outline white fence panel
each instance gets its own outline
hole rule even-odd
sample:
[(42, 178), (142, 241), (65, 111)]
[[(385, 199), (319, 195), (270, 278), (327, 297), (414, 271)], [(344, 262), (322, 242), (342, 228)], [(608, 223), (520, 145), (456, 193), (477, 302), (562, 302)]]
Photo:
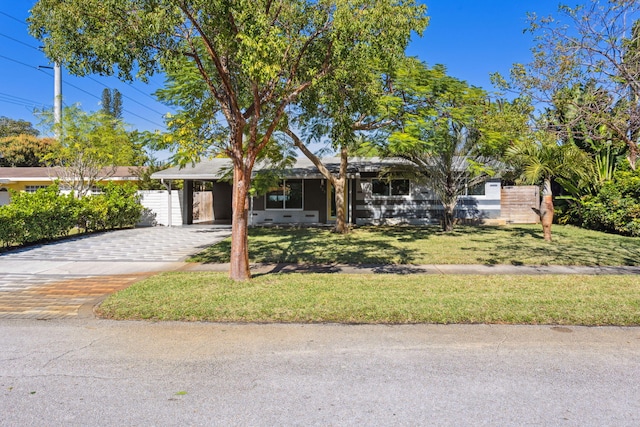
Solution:
[(171, 190), (171, 214), (169, 217), (169, 205), (168, 192), (163, 190), (146, 190), (137, 192), (141, 195), (141, 203), (145, 209), (144, 213), (138, 226), (152, 226), (157, 225), (170, 226), (182, 226), (183, 223), (180, 203), (181, 199), (179, 190)]

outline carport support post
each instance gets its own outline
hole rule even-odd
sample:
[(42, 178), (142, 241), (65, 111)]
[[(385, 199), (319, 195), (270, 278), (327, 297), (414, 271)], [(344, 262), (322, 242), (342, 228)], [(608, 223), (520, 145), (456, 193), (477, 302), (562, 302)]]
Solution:
[(167, 226), (170, 227), (172, 226), (172, 197), (171, 182), (170, 180), (166, 182), (162, 179), (161, 178), (161, 183), (167, 188), (168, 194), (168, 213)]
[(183, 225), (188, 225), (193, 224), (193, 190), (194, 186), (193, 184), (193, 180), (184, 180), (183, 190), (182, 197), (183, 197), (182, 210)]

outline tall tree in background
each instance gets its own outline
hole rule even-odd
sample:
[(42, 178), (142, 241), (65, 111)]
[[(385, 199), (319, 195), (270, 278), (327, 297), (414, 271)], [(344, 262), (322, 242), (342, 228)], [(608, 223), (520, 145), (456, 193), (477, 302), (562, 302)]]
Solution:
[(247, 240), (248, 198), (255, 161), (271, 142), (288, 106), (303, 92), (319, 82), (333, 77), (337, 66), (358, 49), (382, 51), (392, 44), (405, 41), (412, 27), (398, 27), (395, 22), (418, 22), (424, 19), (424, 7), (411, 0), (347, 0), (325, 1), (297, 0), (240, 0), (234, 1), (158, 0), (40, 0), (34, 5), (30, 19), (31, 33), (44, 42), (44, 49), (49, 57), (64, 64), (70, 72), (82, 75), (94, 72), (109, 74), (116, 72), (125, 80), (132, 80), (134, 71), (142, 78), (161, 70), (166, 72), (169, 79), (168, 88), (159, 95), (182, 110), (171, 120), (176, 139), (185, 144), (184, 150), (195, 158), (207, 151), (226, 154), (233, 162), (233, 202), (231, 260), (230, 278), (243, 281), (250, 277)]
[(80, 197), (86, 195), (96, 183), (110, 177), (115, 173), (117, 166), (132, 166), (137, 164), (142, 156), (137, 145), (132, 142), (129, 135), (121, 121), (114, 120), (111, 116), (99, 112), (95, 113), (86, 113), (75, 106), (64, 108), (61, 124), (54, 123), (51, 114), (45, 114), (45, 122), (59, 135), (57, 149), (46, 157), (49, 164), (61, 167), (56, 169), (61, 182), (67, 185)]
[[(511, 72), (510, 83), (497, 74), (494, 81), (504, 87), (528, 94), (537, 101), (547, 103), (549, 107), (553, 106), (558, 94), (567, 88), (578, 87), (592, 87), (600, 94), (597, 103), (572, 103), (575, 121), (594, 125), (582, 128), (586, 133), (581, 137), (596, 141), (609, 134), (626, 146), (629, 164), (635, 169), (639, 153), (640, 123), (640, 30), (638, 22), (640, 18), (640, 2), (633, 0), (589, 0), (583, 5), (575, 7), (560, 6), (558, 17), (546, 17), (530, 16), (530, 32), (535, 35), (537, 43), (533, 49), (533, 61), (528, 64), (515, 64)], [(564, 131), (568, 127), (559, 127), (557, 131)], [(559, 135), (559, 139), (564, 139), (565, 135)], [(568, 126), (576, 130), (578, 126)]]
[(8, 118), (9, 117), (0, 116), (0, 138), (11, 136), (26, 135), (37, 136), (39, 135), (39, 131), (33, 127), (32, 123), (24, 120), (19, 120)]
[(122, 96), (120, 92), (116, 89), (111, 90), (107, 88), (105, 88), (102, 93), (101, 102), (101, 110), (103, 114), (108, 115), (116, 119), (122, 119)]
[(45, 158), (57, 150), (58, 144), (54, 138), (41, 138), (25, 133), (14, 136), (0, 138), (0, 167), (41, 167), (46, 166)]

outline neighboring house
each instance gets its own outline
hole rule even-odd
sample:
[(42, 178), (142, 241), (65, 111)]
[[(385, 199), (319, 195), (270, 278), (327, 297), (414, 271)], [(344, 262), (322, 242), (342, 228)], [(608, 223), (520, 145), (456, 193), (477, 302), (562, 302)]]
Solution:
[[(430, 190), (404, 179), (384, 180), (380, 175), (388, 168), (406, 161), (401, 159), (367, 158), (353, 158), (349, 160), (347, 189), (348, 221), (353, 224), (438, 224), (442, 215), (442, 207)], [(332, 187), (308, 159), (300, 158), (293, 166), (282, 173), (283, 179), (265, 194), (250, 198), (250, 225), (271, 224), (330, 224), (335, 221), (335, 207)], [(184, 180), (180, 203), (183, 224), (193, 224), (193, 194), (194, 182), (211, 182), (212, 206), (212, 219), (217, 222), (227, 222), (231, 221), (232, 189), (228, 178), (231, 174), (231, 163), (229, 159), (216, 158), (182, 168), (175, 167), (154, 173), (151, 178), (163, 180), (166, 185), (173, 180)], [(477, 187), (468, 189), (465, 195), (460, 198), (455, 215), (461, 219), (477, 221), (498, 220), (501, 216), (501, 183), (499, 179), (491, 179)], [(333, 173), (339, 170), (339, 158), (327, 158), (322, 161)], [(263, 169), (263, 165), (255, 165), (254, 174)], [(179, 224), (180, 220), (174, 219), (172, 224)]]
[[(47, 187), (56, 181), (59, 175), (56, 167), (0, 167), (0, 206), (10, 203), (10, 195), (8, 190), (34, 192), (40, 188)], [(118, 183), (136, 181), (139, 179), (137, 173), (139, 167), (121, 166), (114, 169), (109, 169), (103, 176), (102, 182), (112, 181)]]

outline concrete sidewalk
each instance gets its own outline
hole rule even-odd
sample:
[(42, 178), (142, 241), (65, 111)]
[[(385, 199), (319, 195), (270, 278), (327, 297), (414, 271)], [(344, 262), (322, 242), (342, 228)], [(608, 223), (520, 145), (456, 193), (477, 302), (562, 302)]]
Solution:
[[(640, 266), (540, 266), (518, 265), (475, 265), (471, 264), (431, 265), (346, 265), (342, 264), (326, 265), (309, 265), (287, 264), (252, 264), (251, 269), (253, 274), (298, 273), (330, 273), (353, 274), (430, 274), (515, 275), (565, 274), (580, 275), (625, 275), (640, 274)], [(229, 271), (229, 264), (208, 264), (188, 263), (180, 270), (187, 271)]]

